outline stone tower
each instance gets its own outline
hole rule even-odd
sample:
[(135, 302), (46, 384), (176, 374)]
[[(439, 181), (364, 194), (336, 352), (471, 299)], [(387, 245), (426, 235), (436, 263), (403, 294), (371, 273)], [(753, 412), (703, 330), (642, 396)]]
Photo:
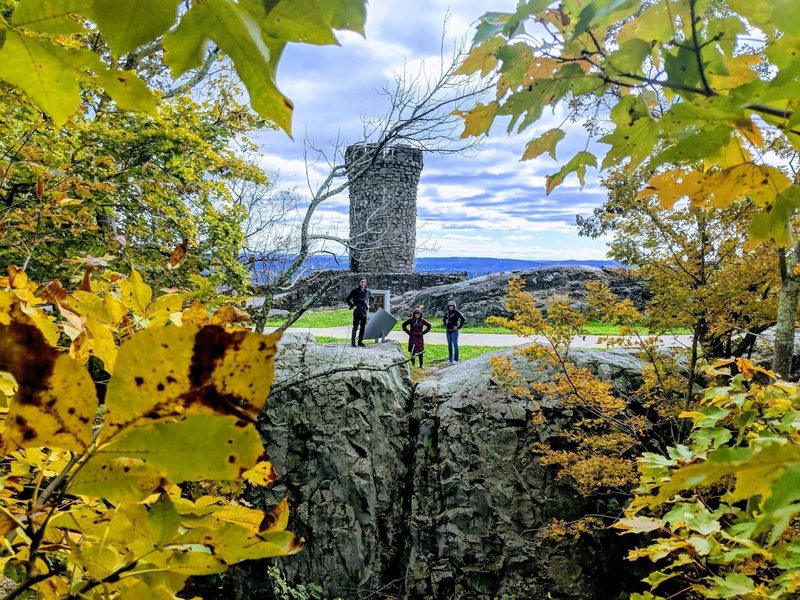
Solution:
[[(365, 175), (351, 182), (349, 189), (350, 255), (350, 271), (359, 273), (368, 272), (411, 273), (415, 272), (416, 209), (417, 187), (423, 166), (422, 150), (406, 146), (393, 146), (383, 149)], [(371, 152), (375, 145), (362, 143), (348, 146), (345, 156), (348, 173), (352, 175), (362, 167), (361, 162), (372, 159)]]

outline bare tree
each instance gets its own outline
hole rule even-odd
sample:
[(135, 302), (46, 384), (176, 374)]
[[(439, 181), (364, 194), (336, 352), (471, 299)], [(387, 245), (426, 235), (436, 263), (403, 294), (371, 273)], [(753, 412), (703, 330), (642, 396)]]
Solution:
[[(322, 204), (345, 191), (355, 182), (368, 175), (385, 152), (398, 144), (437, 154), (466, 154), (476, 149), (483, 141), (479, 138), (460, 139), (460, 133), (463, 123), (453, 112), (470, 108), (490, 89), (484, 81), (459, 74), (457, 68), (465, 56), (466, 43), (462, 40), (448, 53), (442, 44), (439, 60), (432, 72), (423, 64), (414, 75), (406, 69), (396, 74), (393, 80), (379, 92), (386, 100), (389, 108), (376, 118), (364, 118), (362, 137), (358, 142), (364, 148), (356, 157), (344, 155), (348, 144), (341, 136), (328, 149), (315, 145), (309, 138), (305, 139), (305, 158), (309, 200), (296, 231), (293, 259), (280, 274), (258, 290), (265, 295), (264, 310), (268, 310), (273, 298), (291, 287), (308, 259), (321, 253), (336, 256), (330, 244), (341, 253), (356, 249), (360, 252), (371, 252), (395, 243), (389, 230), (384, 231), (368, 225), (370, 243), (365, 245), (357, 238), (339, 236), (326, 229), (319, 229), (316, 214)], [(312, 173), (321, 167), (324, 175), (320, 181), (312, 181)]]

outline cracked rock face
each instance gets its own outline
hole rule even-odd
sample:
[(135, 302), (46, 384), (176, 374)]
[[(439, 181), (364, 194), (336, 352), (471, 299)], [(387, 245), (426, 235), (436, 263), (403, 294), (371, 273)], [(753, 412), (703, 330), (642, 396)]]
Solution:
[(392, 342), (362, 349), (341, 345), (320, 345), (298, 341), (285, 344), (278, 362), (278, 385), (288, 380), (298, 382), (270, 398), (260, 426), (279, 479), (266, 491), (265, 504), (272, 504), (288, 495), (292, 514), (291, 529), (307, 540), (305, 551), (281, 562), (288, 581), (319, 584), (330, 596), (360, 597), (363, 590), (375, 590), (401, 577), (400, 565), (406, 527), (403, 502), (408, 475), (410, 378), (407, 365), (390, 366), (403, 358), (399, 344)]
[[(487, 356), (434, 371), (414, 386), (397, 343), (390, 343), (357, 349), (290, 338), (278, 358), (278, 382), (259, 426), (280, 479), (268, 489), (257, 491), (251, 500), (269, 506), (288, 495), (292, 515), (289, 527), (308, 541), (302, 553), (276, 562), (290, 584), (317, 584), (327, 597), (364, 598), (373, 595), (412, 598), (565, 598), (595, 600), (614, 598), (620, 591), (624, 552), (613, 534), (557, 542), (540, 540), (536, 533), (554, 518), (573, 520), (589, 510), (585, 502), (557, 483), (531, 452), (530, 447), (559, 431), (558, 420), (534, 428), (526, 401), (508, 395), (492, 380)], [(575, 361), (608, 373), (622, 392), (633, 387), (642, 365), (625, 352), (587, 352), (575, 352)], [(238, 577), (237, 597), (266, 598), (263, 561), (243, 567), (247, 575)], [(544, 375), (515, 357), (533, 380)]]
[[(558, 432), (559, 423), (550, 421), (538, 427), (531, 426), (528, 403), (510, 396), (492, 380), (487, 357), (481, 357), (443, 370), (440, 377), (422, 381), (415, 389), (414, 415), (419, 421), (419, 433), (415, 441), (414, 480), (405, 596), (417, 598), (612, 598), (620, 581), (607, 576), (620, 568), (621, 551), (608, 552), (615, 541), (611, 535), (588, 540), (544, 541), (536, 534), (553, 519), (573, 520), (590, 511), (589, 505), (552, 480), (546, 469), (540, 466), (530, 447)], [(642, 366), (625, 352), (575, 352), (576, 363), (596, 368), (600, 363), (623, 389), (629, 388)], [(525, 370), (530, 380), (542, 377), (522, 359), (515, 358), (518, 367)]]

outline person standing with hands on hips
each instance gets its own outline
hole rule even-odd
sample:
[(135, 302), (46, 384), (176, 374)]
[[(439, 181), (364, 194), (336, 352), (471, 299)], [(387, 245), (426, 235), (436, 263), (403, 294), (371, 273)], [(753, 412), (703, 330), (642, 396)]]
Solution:
[(419, 358), (419, 367), (423, 368), (424, 339), (424, 335), (430, 331), (432, 326), (430, 322), (423, 318), (422, 307), (414, 308), (414, 310), (411, 317), (403, 322), (402, 327), (404, 332), (409, 335), (408, 350), (411, 357), (411, 365), (414, 365), (415, 358)]
[(465, 316), (458, 310), (454, 301), (450, 300), (447, 305), (443, 320), (448, 346), (449, 363), (453, 364), (459, 362), (459, 348), (458, 341), (460, 328), (465, 324)]
[(363, 342), (368, 310), (374, 300), (374, 296), (367, 288), (367, 281), (365, 277), (361, 277), (358, 281), (358, 285), (350, 293), (346, 299), (349, 308), (354, 310), (353, 315), (353, 322), (351, 338), (352, 347), (356, 347), (356, 333), (358, 329), (358, 346), (362, 347), (366, 346)]

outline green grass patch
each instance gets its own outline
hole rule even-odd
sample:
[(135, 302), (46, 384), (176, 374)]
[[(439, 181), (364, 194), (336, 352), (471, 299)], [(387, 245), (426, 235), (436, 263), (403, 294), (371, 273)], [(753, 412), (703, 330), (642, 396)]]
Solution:
[[(307, 329), (308, 328), (331, 328), (344, 326), (348, 327), (352, 325), (352, 312), (347, 309), (311, 311), (305, 313), (292, 327)], [(584, 335), (619, 335), (621, 330), (618, 326), (591, 319), (582, 330)], [(468, 322), (461, 329), (461, 333), (496, 334), (513, 334), (510, 330), (506, 328), (482, 323), (474, 324)], [(433, 326), (432, 332), (444, 333), (445, 329), (441, 324), (441, 317), (435, 317), (431, 322)], [(692, 331), (682, 328), (676, 328), (666, 332), (670, 334), (690, 334)], [(281, 320), (272, 319), (267, 322), (267, 327), (277, 327), (283, 324)], [(401, 331), (402, 318), (394, 328), (394, 331)], [(648, 329), (642, 326), (641, 335), (649, 335)]]
[[(345, 309), (332, 310), (310, 311), (305, 313), (291, 326), (298, 328), (329, 328), (347, 326), (352, 326), (352, 311)], [(460, 330), (464, 333), (491, 333), (508, 334), (512, 332), (507, 328), (483, 324), (467, 324)], [(441, 317), (435, 317), (431, 322), (433, 332), (445, 333), (445, 329), (441, 323)], [(267, 327), (279, 327), (283, 322), (278, 319), (271, 319), (267, 321)], [(402, 332), (402, 323), (404, 319), (399, 319), (393, 330)]]
[[(299, 328), (328, 328), (344, 326), (350, 326), (352, 323), (352, 312), (347, 309), (340, 309), (338, 310), (308, 311), (301, 316), (292, 326)], [(277, 327), (283, 324), (282, 319), (271, 319), (267, 321), (267, 327)]]
[[(618, 326), (602, 322), (598, 320), (591, 320), (583, 327), (583, 334), (588, 335), (620, 335), (620, 327)], [(665, 332), (666, 334), (677, 335), (691, 334), (691, 330), (684, 328), (676, 327)], [(641, 335), (650, 335), (649, 329), (641, 324), (637, 326)]]
[[(424, 364), (427, 366), (446, 363), (448, 359), (448, 349), (447, 345), (429, 344), (425, 344)], [(507, 350), (510, 349), (506, 347), (484, 346), (471, 346), (459, 345), (459, 360), (463, 361), (500, 350)], [(407, 349), (403, 351), (408, 355)]]
[[(426, 344), (425, 349), (424, 362), (425, 366), (430, 366), (439, 365), (447, 362), (448, 358), (448, 348), (446, 344)], [(505, 347), (493, 346), (471, 346), (460, 345), (459, 350), (459, 360), (462, 361), (500, 350), (505, 350), (509, 348)], [(317, 336), (316, 341), (320, 344), (350, 344), (350, 340), (348, 339), (325, 336)], [(406, 357), (410, 356), (404, 343), (403, 350)], [(368, 342), (366, 352), (372, 344)]]

